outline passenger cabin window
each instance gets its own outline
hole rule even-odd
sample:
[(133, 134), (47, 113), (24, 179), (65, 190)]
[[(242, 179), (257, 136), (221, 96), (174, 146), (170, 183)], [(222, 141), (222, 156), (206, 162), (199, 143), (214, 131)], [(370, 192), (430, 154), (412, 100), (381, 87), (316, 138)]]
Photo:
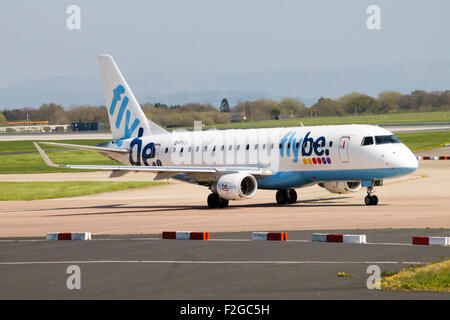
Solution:
[(374, 143), (374, 141), (373, 137), (369, 136), (370, 137), (364, 137), (362, 142), (362, 146), (371, 145), (375, 144)]
[(375, 136), (375, 141), (377, 145), (380, 144), (397, 143), (401, 143), (399, 139), (396, 136), (392, 135), (387, 135), (383, 136)]

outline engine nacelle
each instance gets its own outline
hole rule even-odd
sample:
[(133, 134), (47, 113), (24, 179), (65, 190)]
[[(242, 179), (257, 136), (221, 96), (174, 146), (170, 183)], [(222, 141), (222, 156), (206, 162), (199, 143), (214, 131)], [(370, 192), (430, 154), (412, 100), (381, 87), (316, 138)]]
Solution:
[(319, 183), (319, 186), (324, 188), (328, 190), (329, 192), (333, 193), (342, 194), (346, 194), (358, 191), (361, 187), (361, 181), (329, 181), (327, 182)]
[(256, 179), (252, 175), (244, 173), (235, 173), (221, 176), (216, 185), (215, 190), (220, 197), (227, 200), (242, 200), (247, 199), (253, 197), (256, 192), (257, 188), (257, 183)]

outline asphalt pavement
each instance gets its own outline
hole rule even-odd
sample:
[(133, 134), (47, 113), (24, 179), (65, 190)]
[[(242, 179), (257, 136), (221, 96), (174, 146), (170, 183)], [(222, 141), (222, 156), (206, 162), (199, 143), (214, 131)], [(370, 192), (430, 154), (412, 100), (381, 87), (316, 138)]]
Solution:
[[(367, 267), (375, 265), (382, 271), (394, 272), (406, 268), (450, 257), (450, 247), (411, 245), (411, 236), (449, 236), (449, 229), (381, 229), (376, 230), (322, 230), (327, 233), (367, 234), (367, 244), (321, 243), (311, 242), (311, 231), (288, 231), (288, 241), (252, 241), (250, 232), (226, 233), (213, 233), (209, 241), (189, 240), (162, 240), (160, 234), (148, 235), (94, 236), (92, 241), (47, 241), (43, 238), (0, 238), (0, 299), (257, 299), (450, 299), (449, 293), (385, 291), (367, 288), (367, 280), (372, 274)], [(75, 272), (78, 277), (80, 288), (73, 288)], [(340, 277), (342, 272), (349, 276)]]

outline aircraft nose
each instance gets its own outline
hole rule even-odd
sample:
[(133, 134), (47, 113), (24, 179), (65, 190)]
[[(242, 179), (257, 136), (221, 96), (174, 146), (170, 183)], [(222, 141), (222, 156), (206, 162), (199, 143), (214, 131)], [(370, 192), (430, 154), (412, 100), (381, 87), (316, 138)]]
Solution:
[(410, 154), (406, 157), (405, 163), (405, 167), (413, 168), (415, 171), (418, 167), (418, 161), (416, 156), (411, 152), (408, 153)]
[(405, 146), (397, 155), (396, 157), (396, 161), (395, 161), (398, 167), (404, 168), (410, 170), (411, 172), (415, 171), (418, 167), (418, 161), (415, 155)]
[(387, 152), (383, 155), (383, 159), (388, 167), (395, 168), (402, 168), (406, 169), (411, 172), (415, 171), (418, 167), (418, 162), (416, 157), (406, 146), (402, 146), (401, 148)]

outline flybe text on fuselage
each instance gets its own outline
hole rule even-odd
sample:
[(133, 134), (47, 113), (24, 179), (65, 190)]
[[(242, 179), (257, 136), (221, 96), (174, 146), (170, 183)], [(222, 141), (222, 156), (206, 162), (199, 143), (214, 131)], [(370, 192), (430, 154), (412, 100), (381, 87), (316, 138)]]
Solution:
[(289, 131), (280, 141), (280, 157), (293, 157), (292, 162), (297, 163), (300, 155), (303, 159), (305, 165), (312, 156), (315, 161), (322, 163), (331, 163), (330, 157), (328, 157), (330, 153), (328, 148), (326, 146), (326, 139), (323, 135), (315, 139), (309, 135), (312, 133), (309, 130), (304, 137), (294, 138), (297, 132), (293, 131)]

